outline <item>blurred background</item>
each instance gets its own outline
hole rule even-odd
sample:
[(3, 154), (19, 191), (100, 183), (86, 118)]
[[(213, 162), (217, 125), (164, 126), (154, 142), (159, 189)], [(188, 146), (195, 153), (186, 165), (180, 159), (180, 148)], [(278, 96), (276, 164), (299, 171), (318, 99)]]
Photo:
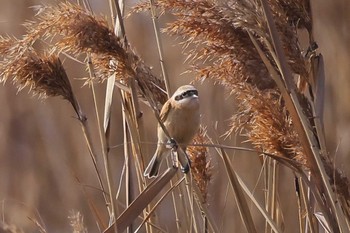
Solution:
[[(27, 232), (39, 232), (34, 222), (38, 221), (50, 232), (70, 232), (69, 217), (72, 210), (80, 211), (84, 217), (85, 224), (90, 232), (98, 232), (87, 203), (81, 185), (98, 186), (80, 126), (70, 105), (65, 100), (58, 98), (50, 98), (46, 100), (39, 100), (25, 90), (18, 93), (12, 82), (0, 86), (0, 219), (9, 224), (13, 224)], [(334, 159), (334, 163), (349, 176), (350, 127), (350, 64), (350, 14), (350, 2), (346, 0), (312, 0), (315, 38), (325, 59), (326, 79), (325, 125), (329, 152)], [(218, 139), (224, 144), (241, 146), (241, 139), (234, 135), (226, 140), (219, 138), (228, 128), (229, 118), (234, 112), (234, 100), (219, 86), (208, 85), (207, 81), (203, 83), (194, 83), (199, 89), (202, 105), (202, 123), (206, 125), (210, 136)], [(215, 153), (211, 153), (212, 177), (209, 189), (208, 204), (223, 232), (245, 232), (232, 198), (227, 200), (226, 195), (230, 195), (224, 170), (220, 169), (221, 161)], [(153, 74), (161, 76), (151, 18), (148, 14), (136, 14), (125, 20), (128, 39), (132, 46), (148, 65), (153, 67)], [(23, 22), (33, 19), (35, 13), (31, 7), (40, 4), (56, 4), (58, 1), (32, 0), (0, 0), (0, 35), (13, 35), (20, 38), (24, 33)], [(83, 110), (87, 116), (97, 150), (99, 141), (91, 90), (87, 87), (82, 87), (83, 82), (79, 79), (86, 77), (85, 67), (64, 57), (64, 65), (72, 83), (74, 90)], [(190, 74), (181, 74), (189, 67), (184, 63), (185, 57), (181, 52), (180, 40), (163, 34), (166, 64), (171, 81), (172, 91), (179, 85), (190, 83), (193, 79)], [(118, 182), (123, 162), (122, 131), (120, 102), (115, 98), (112, 119), (112, 145), (117, 145), (111, 150), (114, 180)], [(255, 154), (237, 153), (231, 152), (232, 161), (238, 173), (252, 190), (258, 182), (260, 167), (260, 160)], [(295, 202), (282, 198), (286, 224), (286, 232), (295, 232), (294, 224), (297, 217)], [(147, 106), (141, 105), (144, 114), (147, 142), (156, 142), (156, 121)], [(90, 0), (94, 11), (98, 15), (109, 16), (108, 1)], [(173, 218), (163, 205), (160, 209), (165, 228), (172, 233)], [(101, 193), (91, 188), (88, 193), (103, 213), (105, 208)], [(103, 110), (105, 84), (96, 84), (98, 107)], [(286, 169), (282, 169), (280, 174), (283, 179), (292, 179), (292, 175)], [(293, 187), (281, 184), (279, 192), (293, 192)], [(137, 2), (126, 0), (126, 12)], [(152, 155), (155, 145), (146, 144), (148, 150)], [(256, 221), (264, 221), (257, 212)], [(167, 19), (162, 18), (160, 22), (163, 26)], [(257, 190), (262, 188), (258, 185)]]

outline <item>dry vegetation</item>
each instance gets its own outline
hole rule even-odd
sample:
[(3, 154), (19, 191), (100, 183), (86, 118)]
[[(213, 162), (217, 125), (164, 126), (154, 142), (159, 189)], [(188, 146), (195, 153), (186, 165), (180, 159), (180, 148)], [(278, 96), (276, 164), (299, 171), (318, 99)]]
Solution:
[[(3, 35), (0, 39), (0, 79), (2, 83), (14, 83), (19, 91), (24, 89), (44, 99), (58, 96), (69, 102), (77, 119), (66, 118), (62, 121), (79, 121), (81, 130), (74, 124), (67, 124), (81, 140), (69, 142), (69, 137), (61, 143), (52, 132), (58, 129), (56, 121), (43, 120), (38, 127), (42, 134), (27, 139), (34, 145), (30, 153), (43, 156), (39, 165), (44, 168), (50, 164), (51, 169), (41, 169), (37, 176), (28, 166), (16, 175), (28, 182), (28, 195), (38, 199), (39, 194), (59, 183), (49, 194), (48, 206), (37, 206), (37, 202), (28, 203), (15, 197), (9, 202), (10, 192), (0, 193), (3, 205), (0, 232), (22, 232), (16, 226), (21, 224), (24, 231), (58, 232), (70, 225), (72, 232), (135, 232), (229, 232), (233, 229), (244, 232), (350, 232), (350, 203), (349, 182), (341, 167), (334, 166), (334, 153), (327, 147), (323, 113), (327, 108), (325, 100), (325, 62), (317, 47), (317, 37), (314, 32), (310, 1), (266, 0), (221, 1), (199, 0), (159, 0), (140, 3), (125, 12), (128, 17), (123, 17), (125, 3), (109, 2), (112, 23), (94, 14), (88, 1), (55, 3), (35, 7), (37, 13), (34, 18), (24, 24), (26, 29), (22, 36), (17, 37)], [(180, 170), (170, 166), (161, 176), (150, 182), (142, 174), (150, 157), (149, 130), (156, 131), (147, 122), (159, 120), (158, 112), (176, 82), (167, 75), (167, 68), (161, 59), (162, 75), (145, 63), (129, 39), (127, 20), (136, 16), (144, 11), (152, 18), (156, 36), (163, 32), (172, 37), (170, 44), (180, 43), (195, 84), (206, 81), (206, 91), (200, 92), (202, 108), (214, 112), (227, 104), (222, 99), (209, 106), (210, 98), (206, 93), (220, 85), (230, 94), (236, 107), (227, 127), (225, 119), (220, 119), (218, 124), (224, 127), (225, 138), (237, 137), (248, 149), (237, 143), (232, 146), (229, 139), (225, 140), (214, 130), (207, 130), (215, 118), (206, 121), (187, 151), (192, 162), (190, 174), (182, 174)], [(237, 151), (244, 151), (254, 156), (245, 156), (245, 160), (260, 159), (257, 165), (260, 173), (252, 185), (245, 181), (254, 167), (248, 164), (248, 172), (240, 173), (234, 156)], [(64, 203), (64, 210), (79, 209), (67, 215), (66, 224), (55, 224), (56, 201)], [(66, 67), (69, 62), (82, 69), (79, 78), (85, 81), (75, 80)], [(156, 37), (157, 48), (150, 52), (164, 58), (163, 40)], [(28, 217), (29, 227), (14, 218), (18, 212)], [(12, 148), (1, 159), (9, 160), (13, 153), (25, 156)], [(54, 184), (48, 188), (49, 180), (39, 183), (43, 176), (53, 177)], [(162, 29), (158, 26), (162, 17), (169, 19)], [(29, 120), (21, 123), (20, 128), (33, 123)], [(67, 155), (53, 158), (50, 152)], [(10, 177), (9, 169), (4, 169), (2, 175)], [(174, 147), (171, 154), (184, 153)], [(110, 112), (117, 110), (121, 109), (121, 116)], [(73, 86), (85, 84), (81, 90)], [(15, 208), (7, 208), (14, 201)], [(15, 141), (11, 148), (21, 143)], [(78, 154), (84, 144), (86, 149)], [(81, 101), (89, 95), (89, 101)], [(19, 183), (11, 189), (17, 190)], [(40, 111), (45, 112), (46, 104)]]

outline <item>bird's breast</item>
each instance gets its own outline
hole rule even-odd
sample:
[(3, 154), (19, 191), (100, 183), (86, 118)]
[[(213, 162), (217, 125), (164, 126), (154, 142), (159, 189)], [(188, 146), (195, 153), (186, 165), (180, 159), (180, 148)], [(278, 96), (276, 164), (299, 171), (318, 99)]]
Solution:
[(200, 120), (199, 109), (176, 109), (178, 110), (172, 112), (172, 114), (169, 114), (168, 118), (164, 124), (168, 131), (171, 137), (172, 137), (180, 144), (186, 144), (190, 143), (190, 142), (198, 130), (200, 122)]

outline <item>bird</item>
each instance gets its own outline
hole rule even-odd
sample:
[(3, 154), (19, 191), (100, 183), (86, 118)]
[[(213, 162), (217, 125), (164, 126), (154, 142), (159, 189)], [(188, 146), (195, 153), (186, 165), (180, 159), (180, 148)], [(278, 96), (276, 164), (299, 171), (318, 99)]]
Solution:
[[(183, 85), (178, 88), (162, 107), (159, 117), (169, 134), (171, 142), (175, 141), (185, 153), (187, 145), (191, 142), (193, 138), (199, 129), (200, 123), (200, 118), (198, 90), (193, 85)], [(158, 140), (156, 152), (149, 163), (144, 172), (144, 176), (150, 178), (157, 177), (162, 160), (169, 154), (170, 150), (166, 145), (170, 140), (159, 123), (157, 129)], [(184, 172), (188, 172), (190, 165), (186, 154), (178, 153), (179, 154), (178, 158), (182, 166)]]

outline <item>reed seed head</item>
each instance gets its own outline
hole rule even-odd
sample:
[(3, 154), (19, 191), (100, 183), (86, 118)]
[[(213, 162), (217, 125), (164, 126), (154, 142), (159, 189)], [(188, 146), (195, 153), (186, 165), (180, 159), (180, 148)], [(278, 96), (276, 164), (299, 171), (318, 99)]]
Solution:
[[(208, 155), (209, 151), (207, 147), (203, 146), (189, 146), (187, 150), (191, 163), (191, 173), (194, 179), (196, 184), (201, 192), (204, 202), (206, 202), (208, 193), (208, 186), (211, 179), (211, 169), (210, 160), (208, 159)], [(199, 133), (195, 137), (193, 141), (196, 144), (210, 144), (206, 137), (206, 129), (201, 126)]]
[(44, 6), (35, 20), (27, 23), (27, 34), (23, 40), (26, 44), (32, 44), (39, 39), (48, 39), (54, 43), (53, 49), (77, 55), (84, 53), (89, 54), (98, 81), (103, 81), (112, 75), (115, 75), (116, 79), (125, 83), (130, 78), (135, 78), (139, 84), (152, 91), (145, 93), (138, 89), (140, 95), (142, 99), (146, 99), (145, 96), (151, 94), (150, 98), (160, 105), (166, 101), (166, 95), (160, 90), (165, 88), (164, 83), (154, 76), (142, 60), (122, 39), (117, 37), (104, 18), (98, 17), (80, 6), (66, 2), (62, 2), (55, 6)]

